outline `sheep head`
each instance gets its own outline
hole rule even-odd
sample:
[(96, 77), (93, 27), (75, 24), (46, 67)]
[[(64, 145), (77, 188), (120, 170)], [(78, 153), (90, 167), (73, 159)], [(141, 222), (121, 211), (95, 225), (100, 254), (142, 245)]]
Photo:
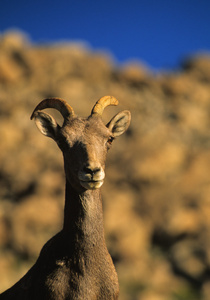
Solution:
[[(114, 116), (107, 125), (104, 125), (101, 116), (105, 107), (109, 105), (117, 105), (118, 103), (117, 99), (111, 96), (104, 96), (97, 101), (93, 108), (89, 117), (85, 118), (81, 118), (76, 116), (72, 108), (65, 100), (58, 98), (49, 98), (40, 102), (34, 110), (30, 119), (34, 119), (37, 126), (41, 133), (55, 140), (61, 150), (62, 150), (64, 158), (64, 166), (67, 179), (72, 186), (79, 191), (83, 190), (100, 188), (103, 183), (105, 175), (105, 163), (107, 151), (109, 150), (114, 139), (126, 131), (130, 123), (131, 116), (129, 111), (123, 111)], [(41, 111), (47, 108), (55, 108), (62, 114), (64, 121), (62, 126), (58, 125), (55, 119), (50, 114)]]

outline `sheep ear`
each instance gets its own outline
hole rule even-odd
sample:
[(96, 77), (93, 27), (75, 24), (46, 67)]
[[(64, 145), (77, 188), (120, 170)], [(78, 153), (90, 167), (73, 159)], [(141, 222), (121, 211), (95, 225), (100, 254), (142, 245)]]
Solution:
[(38, 111), (37, 111), (34, 116), (35, 122), (38, 128), (43, 135), (50, 137), (53, 139), (55, 139), (57, 131), (59, 127), (59, 126), (53, 117), (47, 113), (42, 112)]
[(114, 116), (111, 120), (107, 125), (107, 126), (112, 133), (113, 135), (113, 137), (117, 137), (124, 133), (128, 128), (130, 124), (131, 119), (131, 115), (129, 111), (123, 111)]

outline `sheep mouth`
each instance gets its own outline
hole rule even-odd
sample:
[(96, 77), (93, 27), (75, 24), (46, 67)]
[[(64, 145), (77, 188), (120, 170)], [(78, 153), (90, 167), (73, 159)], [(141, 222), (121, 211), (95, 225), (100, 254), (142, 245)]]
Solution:
[(87, 181), (80, 180), (80, 182), (81, 186), (85, 188), (86, 189), (93, 189), (91, 190), (97, 189), (101, 187), (103, 183), (103, 180), (85, 180)]

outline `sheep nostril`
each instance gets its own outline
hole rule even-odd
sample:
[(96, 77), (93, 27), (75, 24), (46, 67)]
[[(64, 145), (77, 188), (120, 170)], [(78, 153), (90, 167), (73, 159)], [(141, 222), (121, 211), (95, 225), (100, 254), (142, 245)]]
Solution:
[(83, 171), (88, 174), (93, 174), (92, 169), (88, 168), (89, 167), (85, 167), (84, 166)]
[(96, 168), (91, 171), (93, 171), (93, 175), (94, 174), (101, 171), (101, 168)]

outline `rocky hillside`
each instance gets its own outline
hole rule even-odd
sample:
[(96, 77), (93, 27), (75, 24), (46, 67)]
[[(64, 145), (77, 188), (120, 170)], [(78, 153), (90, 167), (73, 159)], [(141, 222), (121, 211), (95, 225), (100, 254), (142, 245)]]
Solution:
[(178, 71), (164, 72), (154, 74), (139, 63), (132, 63), (117, 67), (107, 55), (90, 51), (76, 44), (32, 45), (23, 35), (11, 32), (0, 36), (0, 188), (0, 292), (9, 287), (23, 275), (36, 259), (43, 244), (62, 227), (64, 191), (64, 178), (62, 157), (59, 150), (53, 141), (42, 136), (30, 119), (30, 115), (37, 103), (47, 96), (56, 96), (66, 99), (72, 106), (78, 115), (87, 116), (96, 100), (102, 96), (110, 94), (116, 97), (120, 103), (118, 107), (107, 108), (103, 118), (106, 123), (119, 110), (128, 109), (132, 112), (132, 123), (129, 131), (115, 142), (108, 156), (106, 172), (106, 181), (102, 188), (104, 209), (104, 219), (107, 243), (117, 269), (120, 282), (120, 300), (210, 300), (210, 128), (210, 56), (196, 56), (185, 60)]

